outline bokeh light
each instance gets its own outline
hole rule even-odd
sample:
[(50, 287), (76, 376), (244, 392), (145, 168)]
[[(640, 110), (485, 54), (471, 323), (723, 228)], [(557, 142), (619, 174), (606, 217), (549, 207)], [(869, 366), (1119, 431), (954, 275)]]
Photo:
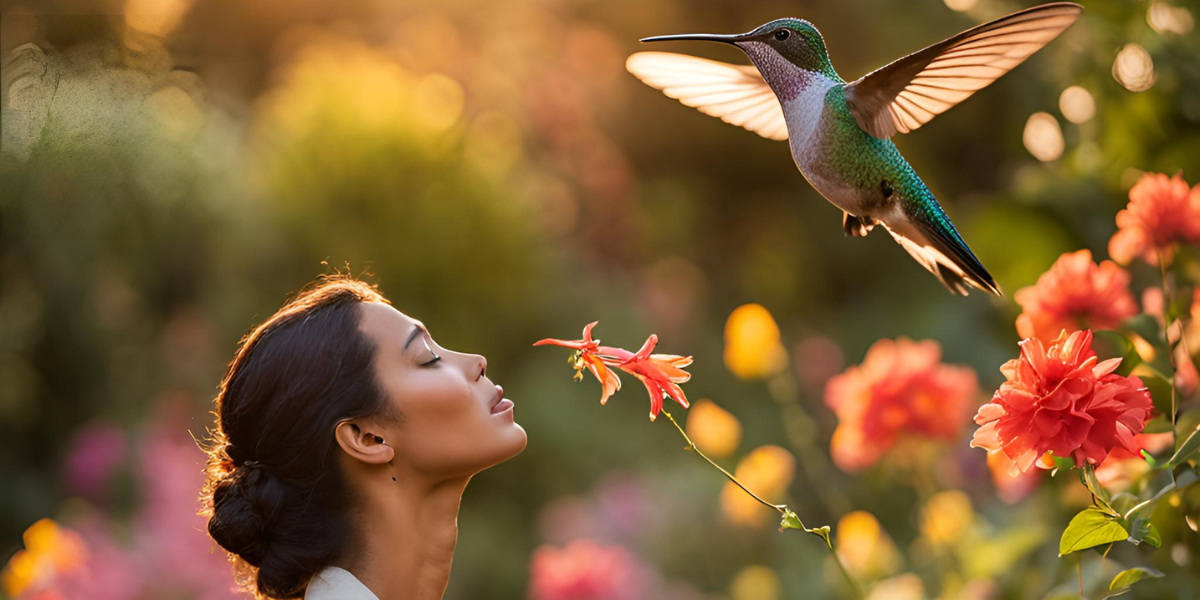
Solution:
[(836, 546), (838, 555), (844, 562), (848, 570), (857, 577), (867, 580), (872, 580), (892, 574), (900, 567), (900, 555), (889, 535), (883, 530), (877, 518), (869, 512), (858, 510), (847, 513), (839, 520), (836, 529)]
[(771, 568), (761, 565), (750, 565), (740, 569), (734, 577), (730, 586), (730, 595), (733, 600), (778, 600), (781, 596), (781, 584), (779, 576)]
[(724, 358), (726, 366), (738, 377), (744, 379), (756, 379), (766, 377), (786, 368), (788, 358), (786, 349), (782, 346), (780, 330), (770, 312), (764, 307), (758, 304), (746, 304), (735, 309), (727, 319), (725, 329), (725, 345)]
[(1049, 162), (1059, 159), (1063, 153), (1065, 144), (1061, 128), (1056, 119), (1047, 112), (1037, 112), (1030, 116), (1025, 126), (1022, 138), (1026, 148), (1034, 157), (1043, 162)]
[(693, 403), (688, 412), (686, 427), (687, 433), (702, 451), (714, 458), (727, 456), (737, 449), (742, 437), (742, 426), (736, 417), (709, 399), (701, 399)]
[(1160, 1), (1151, 3), (1147, 11), (1147, 21), (1154, 30), (1161, 34), (1169, 33), (1181, 36), (1186, 35), (1191, 32), (1194, 26), (1194, 18), (1191, 12), (1185, 7), (1176, 7)]
[(945, 5), (952, 10), (963, 12), (969, 11), (975, 8), (978, 4), (979, 0), (945, 0)]
[[(744, 457), (739, 463), (734, 474), (743, 484), (768, 501), (772, 498), (778, 498), (791, 483), (795, 474), (795, 459), (791, 453), (778, 446), (768, 445), (756, 448)], [(778, 519), (778, 514), (756, 501), (733, 483), (728, 482), (721, 493), (721, 506), (724, 513), (732, 522), (743, 525), (760, 526)]]
[(1091, 93), (1081, 86), (1070, 86), (1061, 93), (1059, 100), (1059, 106), (1064, 118), (1073, 123), (1080, 124), (1091, 120), (1095, 115), (1095, 101)]
[(1112, 70), (1113, 76), (1122, 86), (1131, 91), (1138, 92), (1147, 90), (1154, 85), (1156, 78), (1154, 64), (1150, 55), (1142, 46), (1132, 42), (1122, 47), (1114, 60)]

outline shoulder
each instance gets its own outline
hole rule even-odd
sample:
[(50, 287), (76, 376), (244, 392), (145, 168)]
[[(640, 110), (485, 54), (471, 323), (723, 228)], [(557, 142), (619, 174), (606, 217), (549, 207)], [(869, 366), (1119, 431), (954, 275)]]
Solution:
[(376, 595), (372, 592), (350, 572), (338, 567), (329, 566), (323, 569), (314, 576), (307, 589), (304, 600), (379, 600)]

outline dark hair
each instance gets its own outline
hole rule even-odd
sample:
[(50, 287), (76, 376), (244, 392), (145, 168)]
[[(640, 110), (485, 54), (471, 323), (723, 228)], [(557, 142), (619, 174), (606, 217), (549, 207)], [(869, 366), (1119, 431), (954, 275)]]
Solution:
[(230, 554), (242, 586), (260, 597), (291, 598), (301, 597), (313, 575), (336, 558), (349, 534), (349, 498), (337, 464), (334, 431), (340, 420), (391, 412), (373, 371), (374, 345), (359, 329), (362, 302), (387, 302), (373, 286), (346, 275), (334, 275), (311, 284), (243, 338), (216, 397), (216, 430), (211, 434), (204, 500), (210, 536)]

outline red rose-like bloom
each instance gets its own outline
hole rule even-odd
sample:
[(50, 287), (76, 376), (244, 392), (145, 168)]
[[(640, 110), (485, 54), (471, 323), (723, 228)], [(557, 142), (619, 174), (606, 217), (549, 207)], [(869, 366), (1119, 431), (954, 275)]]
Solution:
[(1071, 332), (1087, 327), (1098, 329), (1116, 328), (1122, 321), (1137, 314), (1139, 309), (1129, 288), (1130, 275), (1113, 261), (1104, 261), (1098, 265), (1092, 261), (1090, 250), (1081, 250), (1076, 252), (1064, 254), (1040, 277), (1035, 285), (1018, 290), (1013, 298), (1024, 310), (1015, 323), (1018, 333), (1022, 338), (1036, 337), (1045, 342), (1051, 342), (1064, 330)]
[(1127, 264), (1139, 255), (1150, 264), (1157, 264), (1159, 251), (1169, 256), (1177, 243), (1194, 243), (1200, 241), (1200, 185), (1190, 190), (1181, 173), (1169, 178), (1164, 173), (1146, 173), (1129, 191), (1130, 201), (1126, 208), (1117, 214), (1116, 221), (1119, 230), (1109, 241), (1109, 255), (1119, 263)]
[(839, 423), (832, 440), (832, 453), (835, 463), (845, 471), (859, 470), (875, 463), (896, 444), (903, 433), (928, 438), (953, 439), (959, 432), (977, 390), (976, 376), (970, 368), (940, 364), (941, 350), (937, 342), (930, 340), (917, 342), (906, 338), (878, 340), (869, 350), (863, 362), (830, 379), (825, 390), (825, 402), (837, 415)]
[(1073, 457), (1077, 465), (1099, 465), (1114, 448), (1122, 447), (1135, 454), (1139, 450), (1134, 438), (1144, 427), (1152, 408), (1150, 395), (1137, 376), (1124, 377), (1113, 373), (1120, 363), (1120, 358), (1100, 362), (1091, 347), (1093, 333), (1087, 330), (1060, 336), (1048, 350), (1037, 337), (1023, 340), (1019, 358), (1007, 362), (1000, 369), (1007, 379), (995, 394), (991, 402), (981, 406), (974, 420), (980, 425), (970, 445), (984, 448), (991, 452), (1003, 451), (1013, 462), (1012, 472), (1026, 472), (1039, 456), (1048, 451), (1059, 457)]

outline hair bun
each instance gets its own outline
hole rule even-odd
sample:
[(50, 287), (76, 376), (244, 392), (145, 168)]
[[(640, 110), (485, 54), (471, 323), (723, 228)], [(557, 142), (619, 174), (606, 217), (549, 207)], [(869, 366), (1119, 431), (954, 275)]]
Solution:
[(241, 557), (244, 561), (258, 567), (266, 556), (270, 541), (268, 533), (282, 506), (283, 494), (282, 483), (278, 481), (257, 461), (247, 461), (213, 488), (213, 512), (208, 524), (208, 531), (212, 538), (226, 550)]

